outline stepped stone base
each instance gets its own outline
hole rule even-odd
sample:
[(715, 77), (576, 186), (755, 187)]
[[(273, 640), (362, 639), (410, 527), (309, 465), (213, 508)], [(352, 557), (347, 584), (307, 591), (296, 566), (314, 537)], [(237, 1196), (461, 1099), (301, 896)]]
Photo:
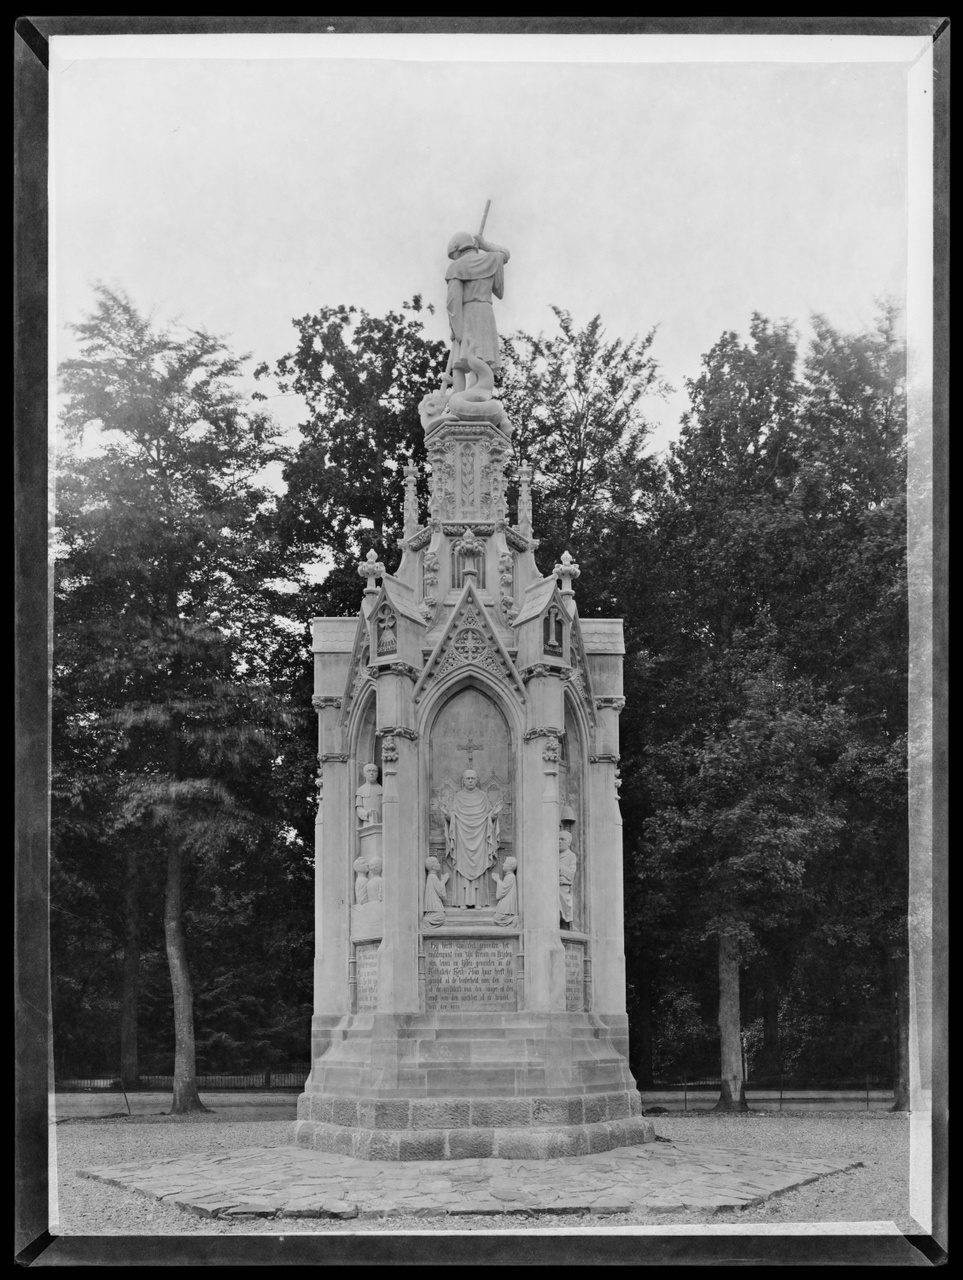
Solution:
[(418, 1160), (471, 1158), (544, 1159), (582, 1155), (655, 1140), (652, 1124), (641, 1118), (641, 1100), (626, 1062), (626, 1017), (576, 1013), (451, 1013), (401, 1015), (370, 1013), (314, 1018), (315, 1065), (298, 1103), (297, 1144), (302, 1147), (375, 1160)]
[(639, 1115), (622, 1120), (548, 1127), (544, 1126), (469, 1127), (436, 1129), (389, 1129), (351, 1128), (323, 1121), (299, 1120), (296, 1127), (296, 1144), (300, 1147), (365, 1159), (385, 1161), (413, 1161), (496, 1158), (509, 1159), (550, 1159), (579, 1156), (656, 1141), (653, 1124)]

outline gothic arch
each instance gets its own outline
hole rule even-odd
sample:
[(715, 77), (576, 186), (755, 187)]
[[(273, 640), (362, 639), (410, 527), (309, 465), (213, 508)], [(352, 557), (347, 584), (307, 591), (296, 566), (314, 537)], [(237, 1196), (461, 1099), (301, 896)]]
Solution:
[(481, 880), (464, 881), (453, 866), (445, 863), (445, 826), (441, 805), (450, 805), (461, 786), (463, 771), (471, 766), (478, 776), (478, 785), (500, 809), (498, 847), (498, 860), (517, 853), (520, 794), (519, 758), (521, 730), (517, 713), (495, 684), (470, 673), (461, 673), (434, 694), (422, 722), (422, 788), (427, 801), (425, 840), (432, 855), (438, 857), (450, 872), (449, 903), (452, 908), (470, 904), (482, 907), (494, 906), (493, 885), (487, 873)]

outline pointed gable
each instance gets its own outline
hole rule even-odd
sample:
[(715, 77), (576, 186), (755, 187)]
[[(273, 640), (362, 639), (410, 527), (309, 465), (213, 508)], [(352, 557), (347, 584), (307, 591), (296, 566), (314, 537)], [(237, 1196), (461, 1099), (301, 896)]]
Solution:
[(414, 689), (413, 697), (416, 702), (422, 695), (430, 682), (444, 677), (453, 671), (478, 667), (500, 680), (508, 680), (513, 683), (522, 701), (525, 701), (525, 689), (517, 670), (495, 629), (473, 583), (469, 580), (453, 609), (446, 627), (427, 663)]
[(589, 669), (585, 656), (585, 647), (582, 635), (580, 622), (577, 613), (571, 615), (570, 648), (570, 662), (571, 670), (570, 683), (583, 705), (590, 724), (595, 725), (597, 720), (595, 698)]
[(367, 669), (370, 661), (368, 620), (362, 614), (357, 620), (357, 629), (348, 669), (347, 679), (343, 696), (340, 723), (347, 724), (353, 704), (365, 685), (374, 683), (368, 674)]
[[(526, 622), (539, 617), (557, 592), (557, 580), (553, 574), (534, 583), (527, 588), (521, 608), (513, 623), (515, 628)], [(557, 603), (561, 604), (560, 595)]]

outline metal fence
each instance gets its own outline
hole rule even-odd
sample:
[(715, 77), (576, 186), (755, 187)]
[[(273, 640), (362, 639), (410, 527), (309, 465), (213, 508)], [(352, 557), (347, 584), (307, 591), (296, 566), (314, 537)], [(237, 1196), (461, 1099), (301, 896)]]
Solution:
[[(198, 1073), (196, 1078), (198, 1090), (216, 1091), (302, 1090), (311, 1069), (310, 1063), (285, 1065), (238, 1073)], [(173, 1088), (173, 1074), (144, 1074), (139, 1076), (136, 1082), (122, 1082), (118, 1074), (106, 1074), (91, 1076), (65, 1076), (57, 1079), (55, 1087), (58, 1092), (117, 1091), (124, 1087), (127, 1091), (167, 1091)]]
[[(779, 1108), (797, 1102), (814, 1103), (820, 1094), (829, 1095), (838, 1102), (840, 1094), (850, 1094), (870, 1108), (871, 1094), (881, 1092), (890, 1093), (894, 1090), (892, 1077), (866, 1076), (848, 1079), (820, 1077), (803, 1077), (787, 1074), (748, 1077), (745, 1082), (746, 1095), (766, 1093), (774, 1100), (778, 1096)], [(683, 1097), (683, 1108), (688, 1110), (688, 1094), (721, 1090), (722, 1081), (719, 1076), (682, 1074), (668, 1079), (654, 1080), (652, 1084), (640, 1089), (641, 1093), (681, 1093)]]

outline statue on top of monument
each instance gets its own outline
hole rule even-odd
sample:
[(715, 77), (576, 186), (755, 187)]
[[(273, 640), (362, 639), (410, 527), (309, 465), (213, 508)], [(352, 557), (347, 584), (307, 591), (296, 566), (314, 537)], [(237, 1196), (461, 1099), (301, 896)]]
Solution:
[(478, 775), (474, 769), (467, 769), (462, 776), (462, 788), (455, 793), (450, 804), (441, 803), (440, 808), (445, 824), (447, 855), (465, 882), (462, 888), (463, 906), (473, 908), (477, 906), (477, 881), (495, 862), (499, 836), (498, 815), (502, 807), (500, 803), (493, 805), (488, 795), (478, 788)]
[(458, 231), (449, 241), (447, 252), (451, 261), (445, 277), (448, 284), (447, 309), (451, 329), (452, 351), (450, 370), (455, 376), (454, 391), (464, 390), (464, 375), (471, 371), (468, 359), (469, 352), (496, 371), (501, 367), (498, 336), (492, 305), (492, 295), (500, 299), (504, 296), (504, 266), (511, 257), (508, 249), (489, 242), (483, 235), (490, 200), (477, 235)]
[(382, 822), (382, 801), (383, 789), (377, 781), (378, 769), (375, 764), (370, 763), (363, 766), (363, 773), (365, 781), (357, 790), (355, 803), (356, 811), (362, 826), (367, 826)]

